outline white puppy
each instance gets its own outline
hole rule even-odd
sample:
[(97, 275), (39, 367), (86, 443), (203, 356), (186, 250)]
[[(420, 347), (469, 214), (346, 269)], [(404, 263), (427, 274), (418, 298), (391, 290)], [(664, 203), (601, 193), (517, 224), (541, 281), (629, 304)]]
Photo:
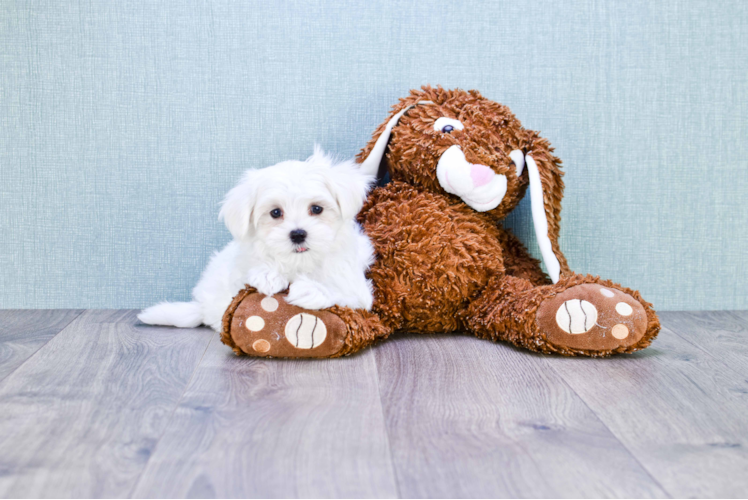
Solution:
[(314, 154), (305, 161), (286, 161), (267, 168), (247, 171), (239, 184), (226, 195), (219, 215), (235, 238), (222, 250), (214, 254), (192, 293), (193, 302), (161, 303), (144, 310), (137, 316), (143, 323), (184, 327), (194, 327), (204, 323), (219, 332), (222, 327), (222, 316), (236, 294), (247, 283), (265, 295), (272, 295), (289, 288), (287, 302), (308, 309), (320, 309), (337, 305), (370, 310), (373, 301), (372, 286), (364, 273), (374, 261), (373, 245), (355, 220), (373, 180), (372, 176), (363, 174), (353, 161), (336, 163), (315, 146)]

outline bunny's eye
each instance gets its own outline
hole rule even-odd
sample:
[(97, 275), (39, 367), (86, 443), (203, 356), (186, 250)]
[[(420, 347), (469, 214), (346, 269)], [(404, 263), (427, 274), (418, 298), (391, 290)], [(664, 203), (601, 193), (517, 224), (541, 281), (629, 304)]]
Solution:
[(435, 121), (434, 125), (434, 129), (438, 132), (445, 133), (450, 133), (454, 130), (464, 130), (464, 125), (458, 120), (445, 117), (441, 117)]

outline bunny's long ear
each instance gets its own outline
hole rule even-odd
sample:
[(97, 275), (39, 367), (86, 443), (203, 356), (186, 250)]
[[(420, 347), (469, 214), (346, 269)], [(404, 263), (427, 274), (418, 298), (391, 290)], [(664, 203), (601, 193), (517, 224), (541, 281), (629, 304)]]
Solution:
[(565, 258), (560, 249), (558, 242), (560, 223), (561, 200), (563, 196), (564, 185), (562, 179), (562, 174), (556, 158), (541, 150), (536, 153), (531, 152), (524, 156), (520, 150), (514, 150), (510, 155), (515, 164), (519, 176), (525, 166), (528, 172), (531, 207), (534, 228), (543, 261), (553, 283), (558, 283), (560, 276), (571, 273)]
[(365, 160), (359, 165), (362, 172), (368, 175), (376, 176), (376, 180), (380, 180), (384, 173), (380, 167), (386, 151), (387, 145), (391, 136), (392, 130), (397, 124), (402, 116), (410, 109), (417, 105), (430, 104), (434, 103), (431, 101), (418, 101), (417, 103), (408, 105), (403, 108), (399, 111), (386, 123), (385, 127), (374, 144)]

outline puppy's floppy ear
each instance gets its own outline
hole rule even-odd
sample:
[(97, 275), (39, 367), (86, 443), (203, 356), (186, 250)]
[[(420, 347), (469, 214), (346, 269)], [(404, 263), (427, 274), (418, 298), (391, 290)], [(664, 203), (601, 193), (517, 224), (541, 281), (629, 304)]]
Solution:
[(260, 174), (260, 170), (248, 170), (244, 174), (240, 183), (229, 191), (224, 198), (218, 219), (222, 219), (234, 238), (238, 240), (244, 239), (249, 233), (252, 214), (256, 202), (258, 190), (257, 187)]
[(375, 179), (375, 176), (361, 171), (358, 165), (352, 161), (346, 161), (332, 166), (326, 180), (327, 187), (336, 200), (342, 216), (344, 220), (352, 219), (356, 216), (362, 207), (366, 198), (367, 194)]

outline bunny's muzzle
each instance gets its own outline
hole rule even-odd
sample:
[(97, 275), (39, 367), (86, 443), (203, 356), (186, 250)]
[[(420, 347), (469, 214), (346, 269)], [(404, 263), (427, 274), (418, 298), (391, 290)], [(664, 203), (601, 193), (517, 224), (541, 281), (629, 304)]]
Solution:
[(497, 174), (488, 166), (468, 162), (460, 146), (454, 144), (442, 154), (437, 165), (437, 179), (444, 190), (459, 197), (472, 208), (479, 212), (489, 211), (499, 206), (507, 191), (507, 177), (501, 174)]

